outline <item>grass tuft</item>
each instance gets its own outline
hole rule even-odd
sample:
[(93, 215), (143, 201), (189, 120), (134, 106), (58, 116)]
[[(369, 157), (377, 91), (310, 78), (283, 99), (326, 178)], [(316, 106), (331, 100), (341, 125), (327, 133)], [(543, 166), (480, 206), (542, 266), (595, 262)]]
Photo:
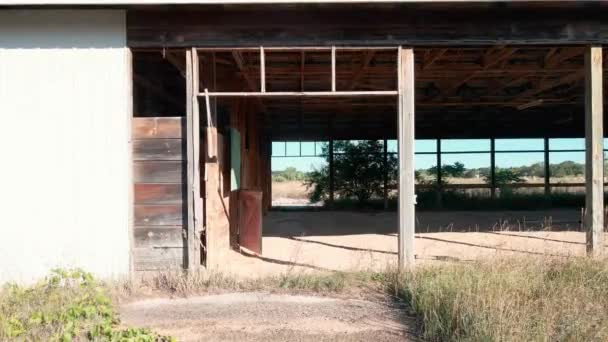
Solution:
[(398, 296), (409, 303), (422, 322), (424, 339), (434, 341), (608, 341), (608, 263), (586, 259), (550, 260), (544, 259), (526, 258), (428, 267), (422, 267), (416, 271), (396, 276), (391, 286)]

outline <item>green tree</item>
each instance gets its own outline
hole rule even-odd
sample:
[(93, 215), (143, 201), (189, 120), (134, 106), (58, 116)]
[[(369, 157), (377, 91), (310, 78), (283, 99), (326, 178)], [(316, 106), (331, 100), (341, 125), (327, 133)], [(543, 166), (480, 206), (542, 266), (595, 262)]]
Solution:
[[(384, 174), (388, 172), (388, 184), (390, 188), (397, 184), (397, 157), (393, 154), (387, 155), (387, 163), (384, 162), (383, 147), (381, 142), (377, 141), (365, 140), (367, 141), (335, 141), (333, 150), (341, 153), (334, 153), (334, 182), (335, 194), (341, 198), (356, 198), (361, 205), (374, 196), (382, 196), (383, 188)], [(313, 170), (309, 175), (306, 186), (313, 189), (310, 193), (310, 200), (315, 202), (329, 198), (329, 146), (325, 144), (322, 148), (327, 162), (326, 166)]]
[[(466, 169), (464, 164), (460, 162), (455, 162), (454, 164), (450, 164), (442, 165), (441, 172), (443, 177), (448, 177), (459, 178), (464, 176)], [(428, 169), (428, 173), (432, 175), (437, 175), (437, 166), (433, 166)]]
[[(510, 168), (495, 168), (495, 183), (498, 187), (502, 187), (509, 184), (517, 183), (525, 181), (512, 169)], [(491, 175), (485, 175), (484, 180), (487, 184), (491, 184)]]

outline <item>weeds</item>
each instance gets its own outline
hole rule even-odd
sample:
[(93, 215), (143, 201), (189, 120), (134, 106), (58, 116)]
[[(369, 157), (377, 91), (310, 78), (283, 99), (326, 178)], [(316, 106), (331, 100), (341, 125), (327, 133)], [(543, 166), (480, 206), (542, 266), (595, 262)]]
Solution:
[(397, 295), (409, 303), (422, 322), (424, 339), (436, 341), (608, 341), (608, 286), (608, 262), (583, 259), (554, 260), (526, 258), (467, 264), (456, 264), (421, 268), (417, 271), (396, 276), (390, 285)]
[(145, 329), (130, 328), (125, 330), (117, 329), (118, 319), (113, 310), (112, 303), (105, 287), (94, 280), (91, 274), (80, 270), (54, 270), (44, 281), (30, 287), (23, 287), (13, 284), (5, 285), (0, 292), (0, 340), (55, 341), (60, 341), (64, 342), (85, 339), (99, 341), (173, 341), (168, 337), (159, 336)]

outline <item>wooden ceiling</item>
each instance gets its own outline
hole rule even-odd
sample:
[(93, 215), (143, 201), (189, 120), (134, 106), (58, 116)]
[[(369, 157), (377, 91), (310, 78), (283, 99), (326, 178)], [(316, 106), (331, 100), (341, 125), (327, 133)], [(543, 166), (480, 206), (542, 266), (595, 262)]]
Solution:
[[(583, 136), (583, 62), (584, 46), (489, 46), (484, 47), (421, 47), (415, 49), (416, 63), (416, 103), (417, 137), (506, 137)], [(275, 140), (322, 139), (332, 136), (345, 139), (396, 137), (396, 98), (388, 96), (384, 97), (265, 98), (257, 101), (257, 107), (266, 123), (267, 131)], [(266, 52), (266, 91), (327, 91), (331, 89), (331, 50), (290, 50)], [(396, 49), (388, 49), (338, 50), (336, 56), (336, 90), (395, 90), (397, 81)], [(260, 85), (259, 51), (228, 51), (200, 52), (203, 86), (215, 91), (259, 91)], [(208, 81), (213, 71), (215, 70), (215, 86)], [(179, 70), (178, 63), (172, 62)]]

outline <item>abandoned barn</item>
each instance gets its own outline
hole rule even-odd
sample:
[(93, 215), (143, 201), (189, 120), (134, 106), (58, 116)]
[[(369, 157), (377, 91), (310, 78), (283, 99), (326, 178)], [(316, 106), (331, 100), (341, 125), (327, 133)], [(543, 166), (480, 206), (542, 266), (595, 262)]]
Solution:
[[(604, 245), (603, 46), (608, 40), (608, 4), (588, 1), (505, 2), (419, 1), (189, 1), (188, 5), (175, 1), (51, 1), (55, 6), (8, 0), (0, 10), (0, 110), (4, 124), (0, 139), (5, 147), (3, 231), (0, 247), (0, 280), (29, 280), (56, 266), (79, 266), (106, 277), (163, 269), (224, 269), (239, 253), (265, 261), (263, 238), (267, 222), (273, 221), (271, 168), (272, 142), (328, 142), (329, 195), (317, 218), (332, 218), (333, 190), (333, 145), (335, 141), (380, 140), (387, 155), (387, 140), (397, 140), (398, 185), (392, 190), (384, 179), (384, 198), (395, 193), (399, 205), (391, 229), (397, 265), (409, 268), (423, 252), (416, 249), (416, 200), (415, 139), (433, 139), (440, 187), (442, 139), (489, 139), (491, 172), (487, 189), (496, 197), (495, 162), (497, 139), (544, 139), (543, 149), (519, 149), (518, 153), (542, 153), (546, 176), (539, 186), (548, 195), (554, 187), (584, 185), (586, 199), (584, 223), (587, 253), (600, 257)], [(549, 140), (557, 138), (585, 138), (585, 182), (581, 184), (553, 184), (549, 176)], [(347, 223), (333, 220), (336, 231), (348, 231)]]

